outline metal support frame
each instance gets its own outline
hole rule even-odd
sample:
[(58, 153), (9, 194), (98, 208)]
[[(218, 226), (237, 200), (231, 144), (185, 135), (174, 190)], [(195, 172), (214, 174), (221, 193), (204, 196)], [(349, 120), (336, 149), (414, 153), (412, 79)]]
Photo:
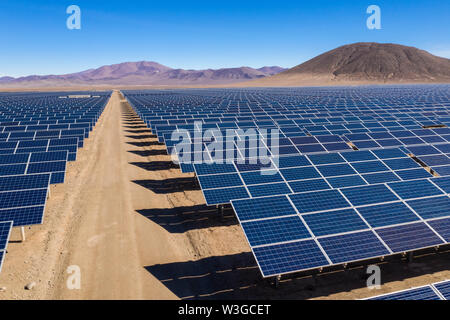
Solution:
[(408, 253), (408, 261), (409, 263), (413, 262), (413, 260), (414, 256), (412, 251)]
[(21, 228), (20, 226), (21, 234), (21, 241), (24, 242), (25, 242), (26, 239), (24, 226), (22, 226)]
[(275, 277), (275, 281), (274, 282), (275, 288), (278, 288), (280, 284), (281, 279), (281, 275), (278, 275)]

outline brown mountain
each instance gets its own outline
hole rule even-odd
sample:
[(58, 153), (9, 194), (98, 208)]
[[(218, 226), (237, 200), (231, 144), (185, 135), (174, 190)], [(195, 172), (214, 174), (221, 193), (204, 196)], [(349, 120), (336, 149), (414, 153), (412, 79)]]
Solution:
[(245, 85), (279, 85), (312, 84), (381, 83), (389, 83), (450, 82), (450, 59), (438, 57), (417, 48), (394, 44), (368, 43), (356, 43), (339, 47), (318, 56), (297, 66), (273, 76), (257, 81), (251, 81)]
[(128, 62), (105, 66), (76, 73), (60, 75), (53, 75), (39, 76), (35, 75), (17, 78), (7, 77), (0, 78), (0, 86), (5, 87), (44, 87), (98, 85), (195, 85), (228, 84), (262, 78), (273, 75), (282, 71), (287, 70), (280, 67), (264, 67), (259, 69), (255, 69), (248, 67), (215, 69), (199, 70), (195, 70), (173, 69), (155, 62), (141, 61), (139, 62)]

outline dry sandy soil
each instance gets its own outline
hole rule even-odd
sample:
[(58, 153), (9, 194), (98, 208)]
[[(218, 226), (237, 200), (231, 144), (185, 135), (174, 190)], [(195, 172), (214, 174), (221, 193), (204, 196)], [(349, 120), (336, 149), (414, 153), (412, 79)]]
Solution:
[[(192, 174), (182, 174), (172, 163), (164, 148), (134, 113), (118, 92), (114, 93), (96, 127), (79, 152), (77, 161), (69, 164), (64, 185), (51, 186), (51, 195), (46, 208), (44, 224), (27, 229), (27, 240), (21, 244), (19, 230), (13, 230), (0, 280), (0, 287), (6, 287), (6, 291), (0, 293), (0, 299), (213, 299), (356, 299), (430, 283), (450, 278), (450, 251), (417, 258), (411, 264), (399, 261), (382, 265), (382, 289), (375, 292), (365, 288), (364, 268), (319, 275), (315, 283), (310, 275), (284, 280), (278, 289), (262, 279), (244, 236), (231, 210), (227, 210), (224, 217), (220, 217), (215, 208), (206, 207), (201, 192), (195, 184)], [(81, 290), (69, 290), (66, 285), (68, 275), (67, 268), (75, 264), (81, 268)], [(31, 290), (25, 290), (24, 285), (36, 281), (36, 286)]]

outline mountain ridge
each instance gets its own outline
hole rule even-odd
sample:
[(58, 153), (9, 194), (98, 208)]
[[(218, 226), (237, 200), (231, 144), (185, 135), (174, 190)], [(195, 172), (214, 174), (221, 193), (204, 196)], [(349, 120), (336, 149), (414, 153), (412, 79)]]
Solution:
[(330, 50), (294, 67), (267, 78), (249, 82), (245, 84), (250, 86), (259, 85), (265, 86), (278, 85), (315, 85), (320, 84), (325, 85), (387, 83), (450, 83), (450, 59), (435, 56), (424, 50), (413, 47), (390, 43), (359, 42), (346, 45)]
[(255, 79), (273, 75), (287, 69), (276, 66), (267, 66), (257, 69), (249, 67), (245, 67), (197, 70), (174, 69), (152, 61), (139, 61), (135, 62), (126, 62), (98, 67), (85, 70), (80, 72), (58, 75), (32, 75), (15, 78), (11, 77), (0, 77), (0, 85), (7, 86), (40, 86), (83, 85), (183, 85), (196, 84), (194, 85), (225, 84)]

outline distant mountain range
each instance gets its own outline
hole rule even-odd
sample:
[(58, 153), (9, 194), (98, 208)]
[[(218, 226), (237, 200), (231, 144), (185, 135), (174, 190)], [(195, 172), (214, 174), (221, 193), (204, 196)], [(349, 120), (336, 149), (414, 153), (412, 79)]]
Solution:
[(7, 87), (43, 87), (66, 86), (107, 85), (195, 85), (228, 84), (262, 78), (276, 74), (287, 69), (276, 66), (264, 67), (257, 69), (248, 67), (196, 70), (173, 69), (155, 62), (143, 61), (138, 62), (128, 62), (117, 64), (103, 66), (99, 68), (86, 70), (81, 72), (62, 75), (48, 75), (42, 76), (34, 75), (16, 78), (10, 77), (0, 77), (0, 86)]
[(270, 77), (253, 81), (243, 84), (245, 86), (281, 86), (314, 85), (353, 84), (388, 83), (450, 83), (450, 59), (434, 56), (426, 51), (411, 47), (396, 44), (368, 43), (356, 43), (342, 46), (322, 54), (299, 65)]
[(59, 87), (72, 86), (189, 86), (231, 86), (235, 87), (264, 86), (345, 85), (392, 83), (450, 83), (450, 59), (438, 57), (419, 49), (396, 44), (368, 43), (357, 43), (342, 46), (322, 54), (291, 69), (285, 69), (275, 66), (256, 69), (248, 67), (196, 70), (173, 69), (155, 62), (142, 61), (138, 62), (128, 62), (105, 66), (76, 73), (62, 75), (30, 76), (17, 78), (7, 77), (0, 78), (0, 87), (9, 88)]

